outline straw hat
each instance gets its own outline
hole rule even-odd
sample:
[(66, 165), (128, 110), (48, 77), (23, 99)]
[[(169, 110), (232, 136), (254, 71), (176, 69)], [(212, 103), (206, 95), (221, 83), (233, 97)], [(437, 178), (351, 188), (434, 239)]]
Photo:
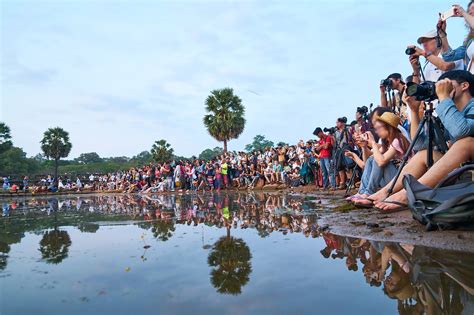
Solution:
[(395, 128), (398, 128), (398, 126), (400, 123), (400, 117), (391, 112), (386, 112), (377, 118), (377, 120), (384, 122), (389, 125)]

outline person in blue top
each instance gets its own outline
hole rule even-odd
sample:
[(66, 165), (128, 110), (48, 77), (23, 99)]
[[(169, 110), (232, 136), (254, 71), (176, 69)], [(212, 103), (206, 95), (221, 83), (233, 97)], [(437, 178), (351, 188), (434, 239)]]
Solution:
[(449, 62), (459, 60), (464, 60), (465, 65), (466, 69), (472, 73), (474, 73), (474, 65), (471, 63), (474, 58), (474, 47), (473, 43), (474, 39), (474, 0), (469, 2), (467, 9), (467, 13), (460, 5), (453, 5), (454, 12), (455, 16), (464, 18), (466, 24), (469, 28), (469, 32), (464, 41), (463, 45), (453, 50), (449, 45), (447, 37), (446, 28), (446, 21), (439, 20), (438, 24), (438, 28), (440, 33), (440, 37), (442, 44), (442, 56), (444, 60)]
[[(410, 174), (416, 178), (419, 178), (419, 182), (429, 187), (434, 187), (438, 182), (463, 163), (474, 160), (474, 75), (464, 70), (453, 70), (443, 74), (436, 84), (436, 91), (439, 101), (436, 111), (448, 134), (448, 139), (451, 144), (450, 148), (444, 156), (439, 151), (433, 151), (435, 163), (429, 170), (426, 164), (427, 158), (427, 150), (421, 150), (412, 157), (404, 168), (394, 188), (395, 194), (386, 199), (388, 189), (391, 183), (367, 199), (374, 201), (375, 206), (382, 211), (389, 212), (405, 209), (407, 200), (406, 192), (403, 188), (402, 182), (404, 174)], [(411, 100), (409, 106), (414, 107), (418, 102)], [(412, 107), (412, 111), (419, 110)]]

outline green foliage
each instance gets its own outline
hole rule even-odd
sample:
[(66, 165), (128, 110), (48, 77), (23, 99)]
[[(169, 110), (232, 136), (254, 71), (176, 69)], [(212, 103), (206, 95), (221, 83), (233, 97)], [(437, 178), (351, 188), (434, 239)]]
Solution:
[(207, 113), (202, 120), (210, 135), (219, 141), (222, 141), (224, 145), (224, 152), (227, 152), (227, 143), (229, 140), (238, 138), (243, 131), (246, 122), (244, 117), (245, 109), (240, 98), (233, 94), (233, 89), (229, 88), (223, 88), (225, 89), (213, 90), (207, 98), (205, 104), (206, 105), (205, 109)]
[(143, 151), (138, 154), (130, 159), (130, 162), (135, 166), (142, 166), (142, 165), (150, 163), (153, 159), (152, 154), (151, 155), (150, 151)]
[(73, 160), (77, 162), (80, 164), (83, 164), (98, 163), (103, 161), (103, 159), (95, 152), (92, 152), (88, 153), (83, 153), (77, 158)]
[(241, 294), (241, 289), (249, 280), (249, 276), (252, 270), (251, 263), (251, 257), (250, 249), (242, 239), (228, 236), (228, 237), (223, 236), (214, 245), (208, 257), (208, 262), (209, 266), (214, 267), (211, 272), (211, 283), (216, 288), (218, 293), (236, 295)]
[(12, 147), (0, 154), (0, 165), (1, 175), (17, 175), (19, 176), (36, 173), (41, 167), (40, 163), (33, 159), (26, 158), (26, 153), (20, 148), (16, 147)]
[(44, 134), (43, 138), (40, 143), (41, 143), (41, 148), (45, 156), (52, 159), (56, 161), (69, 155), (72, 145), (69, 141), (69, 134), (61, 128), (57, 127), (55, 128), (49, 128)]
[(257, 151), (261, 151), (265, 149), (267, 147), (273, 147), (274, 145), (275, 144), (271, 141), (264, 138), (266, 137), (262, 135), (256, 135), (253, 139), (253, 143), (245, 145), (245, 150), (248, 152)]
[(71, 239), (67, 231), (61, 231), (57, 229), (45, 232), (40, 242), (40, 246), (39, 250), (42, 254), (42, 258), (48, 263), (54, 264), (58, 264), (64, 260), (68, 255), (68, 251), (71, 244), (72, 244)]
[(13, 144), (12, 144), (10, 132), (10, 128), (5, 124), (6, 123), (0, 122), (0, 153), (4, 152), (11, 148)]
[(199, 154), (198, 159), (203, 160), (211, 160), (222, 154), (223, 150), (223, 149), (219, 147), (215, 147), (214, 149), (207, 149), (203, 151)]
[(167, 140), (162, 139), (160, 140), (155, 142), (152, 147), (151, 152), (153, 159), (154, 160), (160, 163), (162, 163), (172, 159), (174, 150), (172, 149), (170, 144), (165, 141)]

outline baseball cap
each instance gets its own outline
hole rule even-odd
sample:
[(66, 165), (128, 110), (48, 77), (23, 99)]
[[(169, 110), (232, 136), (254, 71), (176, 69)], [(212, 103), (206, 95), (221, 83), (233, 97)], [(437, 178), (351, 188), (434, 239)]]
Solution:
[(425, 39), (432, 39), (437, 37), (438, 35), (437, 31), (435, 30), (431, 30), (422, 36), (417, 39), (418, 44), (422, 44), (422, 41)]

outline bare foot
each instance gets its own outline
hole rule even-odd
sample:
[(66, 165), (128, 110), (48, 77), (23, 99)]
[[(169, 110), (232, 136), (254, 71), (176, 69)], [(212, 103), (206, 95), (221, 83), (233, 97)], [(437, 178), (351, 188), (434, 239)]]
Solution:
[(383, 201), (377, 201), (374, 203), (375, 207), (385, 212), (400, 210), (402, 210), (407, 207), (407, 205), (406, 207), (408, 201), (405, 190), (402, 190), (397, 193), (393, 195), (392, 195), (385, 200)]

